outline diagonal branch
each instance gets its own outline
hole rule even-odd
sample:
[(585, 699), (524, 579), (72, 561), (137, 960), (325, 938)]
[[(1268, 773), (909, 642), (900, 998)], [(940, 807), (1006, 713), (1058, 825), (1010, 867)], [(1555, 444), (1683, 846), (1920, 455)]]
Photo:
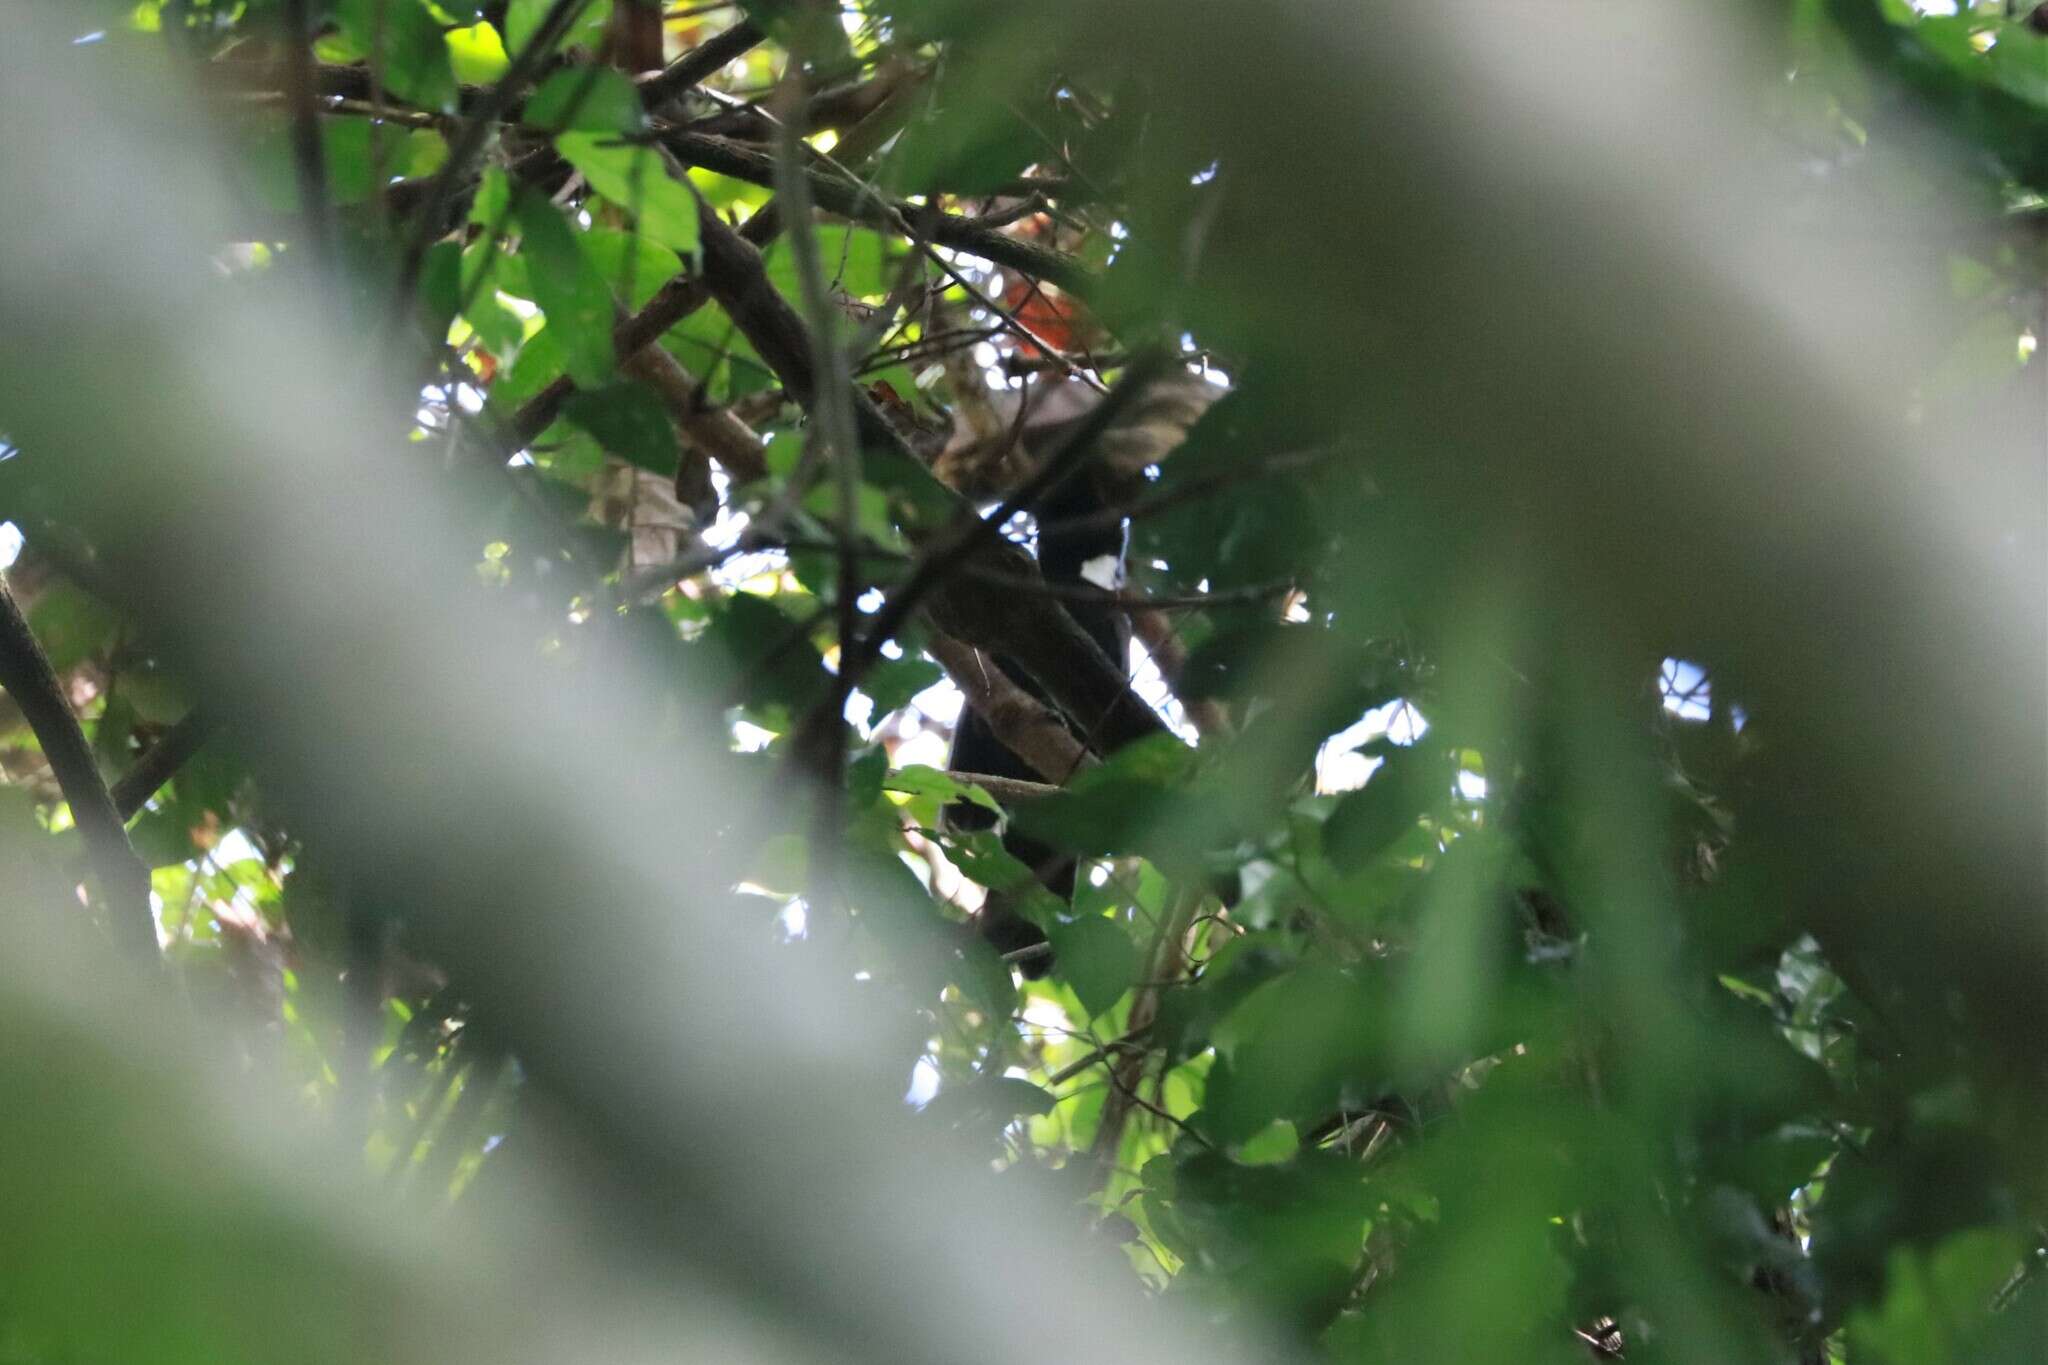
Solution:
[[(949, 637), (936, 634), (925, 647), (961, 691), (967, 705), (985, 722), (997, 740), (1051, 784), (1057, 784), (1092, 760), (1079, 741), (1060, 718), (1008, 677), (987, 654)], [(1009, 795), (989, 785), (990, 792), (1004, 801)]]
[(92, 753), (46, 654), (34, 637), (12, 593), (0, 579), (0, 685), (14, 698), (44, 751), (81, 834), (116, 933), (141, 957), (154, 964), (159, 955), (150, 901), (150, 872), (129, 842), (116, 804), (99, 772)]
[(190, 760), (212, 735), (216, 727), (212, 715), (201, 707), (195, 707), (159, 737), (156, 744), (140, 756), (112, 786), (110, 793), (114, 806), (123, 821), (132, 818), (152, 796)]
[(743, 20), (701, 43), (666, 68), (638, 81), (642, 104), (651, 112), (694, 87), (765, 40), (767, 34), (750, 20)]

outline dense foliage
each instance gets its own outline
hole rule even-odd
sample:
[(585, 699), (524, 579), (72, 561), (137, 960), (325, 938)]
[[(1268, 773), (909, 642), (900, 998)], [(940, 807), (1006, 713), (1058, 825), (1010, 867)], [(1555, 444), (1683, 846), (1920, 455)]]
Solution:
[[(657, 692), (619, 701), (650, 767), (699, 744), (693, 803), (661, 815), (709, 885), (686, 906), (858, 990), (861, 1083), (972, 1154), (996, 1188), (1030, 1187), (1065, 1210), (1077, 1260), (1111, 1247), (1124, 1291), (1186, 1306), (1228, 1346), (1283, 1340), (1332, 1360), (2036, 1361), (2048, 1336), (2041, 586), (2048, 253), (2048, 7), (1781, 0), (1690, 78), (1613, 33), (1591, 54), (1512, 7), (1470, 30), (1276, 7), (777, 0), (659, 7), (622, 0), (144, 0), (71, 16), (75, 81), (142, 59), (201, 113), (194, 164), (219, 293), (318, 309), (307, 326), (373, 362), (332, 387), (401, 394), (364, 433), (462, 508), (440, 545), (334, 507), (364, 556), (428, 565), (468, 607), (509, 620), (533, 672), (592, 683), (624, 656)], [(544, 807), (604, 808), (641, 799), (531, 736), (501, 734), (529, 787), (457, 793), (425, 829), (400, 789), (442, 762), (430, 723), (374, 735), (391, 811), (358, 802), (321, 733), (358, 734), (317, 650), (244, 657), (208, 622), (325, 601), (366, 632), (411, 608), (289, 572), (293, 530), (224, 520), (177, 467), (88, 453), (110, 418), (15, 315), (0, 396), (0, 509), (23, 535), (10, 580), (32, 640), (8, 636), (1, 827), (21, 906), (86, 901), (112, 964), (158, 948), (206, 1048), (332, 1127), (405, 1208), (488, 1202), (503, 1153), (575, 1139), (640, 1161), (670, 1115), (568, 1120), (594, 1091), (685, 1061), (639, 1039), (640, 994), (582, 977), (580, 1006), (495, 963), (529, 930), (580, 971), (623, 911), (512, 832)], [(1127, 579), (1048, 584), (1031, 559), (1033, 490), (1085, 478), (1129, 529)], [(75, 1302), (0, 1287), (4, 1354), (40, 1363), (150, 1346), (148, 1323), (109, 1338)], [(979, 707), (1034, 779), (948, 769), (962, 706)], [(554, 1009), (596, 1011), (617, 1034), (617, 1072), (551, 1043)], [(194, 1355), (299, 1355), (194, 1317)], [(1070, 900), (1049, 893), (1019, 847), (1080, 860)], [(998, 912), (1030, 921), (1047, 943), (1006, 953), (976, 926)], [(1109, 658), (1076, 620), (1128, 615), (1131, 658)], [(1618, 120), (1649, 89), (1669, 118)], [(1595, 68), (1622, 93), (1558, 85)]]

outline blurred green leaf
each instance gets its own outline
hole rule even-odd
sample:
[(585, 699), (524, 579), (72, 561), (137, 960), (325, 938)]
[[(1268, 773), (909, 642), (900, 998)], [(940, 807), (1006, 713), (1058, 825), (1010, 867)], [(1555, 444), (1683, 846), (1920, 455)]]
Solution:
[[(515, 58), (521, 55), (537, 37), (539, 26), (554, 4), (556, 0), (509, 0), (503, 27), (505, 47)], [(568, 27), (561, 46), (595, 48), (602, 40), (611, 16), (613, 0), (588, 0), (580, 7)]]
[(577, 243), (577, 236), (554, 206), (532, 190), (520, 189), (513, 208), (522, 235), (521, 254), (531, 259), (530, 279), (536, 298), (561, 349), (566, 369), (582, 386), (603, 386), (612, 375), (614, 360), (611, 336), (614, 323), (614, 300), (605, 280)]
[(420, 0), (337, 0), (336, 13), (345, 34), (368, 57), (376, 60), (386, 89), (400, 99), (435, 112), (453, 112), (458, 88), (441, 24)]
[(658, 289), (682, 270), (682, 262), (673, 251), (637, 234), (602, 228), (593, 228), (579, 234), (580, 243), (616, 294), (630, 311), (642, 308)]
[(588, 66), (560, 70), (548, 78), (526, 103), (523, 120), (530, 126), (553, 133), (625, 134), (639, 131), (647, 122), (637, 89), (621, 73), (604, 67)]
[(1046, 926), (1057, 962), (1060, 978), (1071, 987), (1090, 1019), (1102, 1014), (1117, 1002), (1136, 980), (1139, 964), (1138, 951), (1124, 927), (1102, 916), (1085, 916), (1074, 920), (1057, 922)]
[(674, 475), (679, 453), (674, 427), (661, 401), (640, 383), (627, 381), (595, 389), (579, 389), (563, 403), (563, 416), (595, 437), (609, 452), (630, 463), (658, 474)]
[(878, 720), (908, 704), (914, 696), (939, 682), (945, 675), (940, 667), (926, 659), (906, 656), (900, 659), (879, 659), (862, 677), (860, 689), (874, 700), (873, 718)]
[(1323, 849), (1330, 862), (1342, 871), (1357, 871), (1414, 827), (1419, 819), (1448, 801), (1454, 773), (1450, 764), (1433, 747), (1380, 744), (1370, 750), (1383, 760), (1362, 789), (1344, 795), (1323, 826)]
[(100, 599), (67, 581), (54, 582), (41, 592), (27, 612), (28, 623), (55, 671), (66, 672), (109, 648), (120, 630), (120, 616)]
[(687, 187), (669, 176), (660, 158), (652, 149), (620, 143), (615, 137), (603, 133), (571, 132), (557, 136), (555, 145), (605, 199), (632, 214), (646, 237), (682, 255), (695, 255), (699, 239), (696, 201)]

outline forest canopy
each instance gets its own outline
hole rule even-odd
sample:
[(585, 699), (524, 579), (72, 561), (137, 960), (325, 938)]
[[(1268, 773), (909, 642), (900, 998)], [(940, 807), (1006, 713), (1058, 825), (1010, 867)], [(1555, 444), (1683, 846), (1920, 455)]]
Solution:
[(0, 20), (0, 551), (0, 1078), (0, 1357), (10, 1360), (1098, 1359), (2033, 1363), (2048, 1338), (2048, 377), (2048, 8), (1995, 0), (1750, 0), (1717, 17), (1569, 0), (1517, 7), (951, 0), (35, 0)]

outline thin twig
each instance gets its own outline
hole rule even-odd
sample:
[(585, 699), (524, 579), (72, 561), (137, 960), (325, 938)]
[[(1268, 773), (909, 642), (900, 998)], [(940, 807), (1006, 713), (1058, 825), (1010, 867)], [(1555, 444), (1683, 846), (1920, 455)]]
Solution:
[(1045, 1084), (1049, 1087), (1060, 1085), (1113, 1055), (1136, 1047), (1150, 1029), (1149, 1025), (1143, 1028), (1132, 1030), (1120, 1038), (1101, 1045), (1088, 1055), (1048, 1076)]
[[(1129, 1030), (1149, 1029), (1158, 1015), (1160, 983), (1177, 979), (1186, 970), (1180, 940), (1193, 918), (1201, 893), (1183, 886), (1161, 920), (1146, 956), (1147, 971), (1132, 1000), (1128, 1020)], [(1136, 1093), (1151, 1052), (1147, 1049), (1120, 1061), (1108, 1069), (1115, 1090), (1106, 1100), (1093, 1146), (1094, 1154), (1105, 1163), (1115, 1161), (1131, 1103), (1150, 1109)]]

